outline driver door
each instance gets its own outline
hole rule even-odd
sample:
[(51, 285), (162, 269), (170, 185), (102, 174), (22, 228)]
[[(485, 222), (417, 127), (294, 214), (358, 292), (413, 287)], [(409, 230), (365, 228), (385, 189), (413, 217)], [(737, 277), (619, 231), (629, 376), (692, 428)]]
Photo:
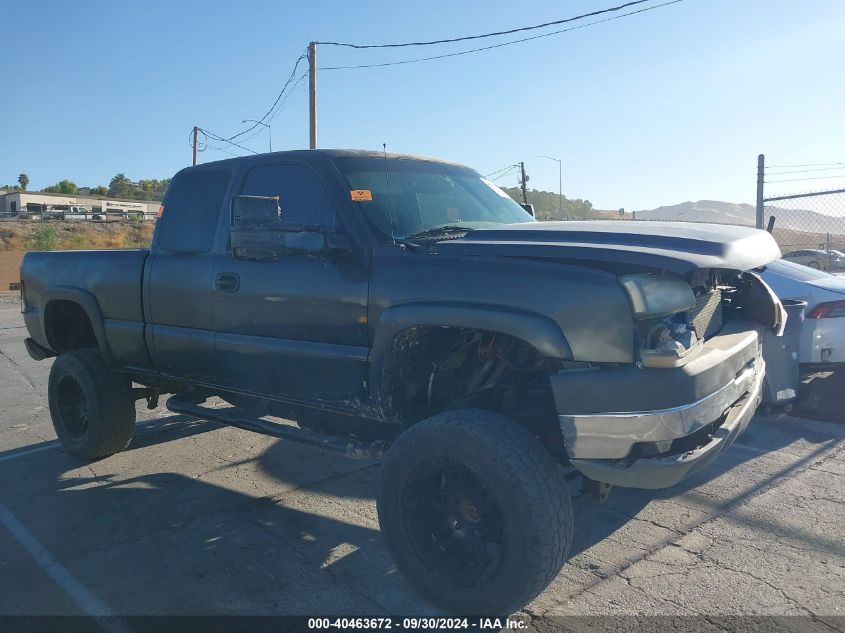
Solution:
[[(286, 254), (273, 261), (253, 261), (237, 259), (229, 246), (215, 261), (212, 301), (215, 335), (214, 345), (216, 373), (225, 388), (287, 401), (320, 403), (353, 411), (367, 401), (366, 390), (368, 343), (366, 315), (369, 265), (363, 249), (355, 247), (352, 253), (339, 258), (301, 254)], [(335, 206), (316, 172), (305, 163), (285, 162), (253, 165), (248, 169), (236, 194), (259, 196), (279, 196), (282, 223), (317, 226), (328, 231), (342, 231)]]

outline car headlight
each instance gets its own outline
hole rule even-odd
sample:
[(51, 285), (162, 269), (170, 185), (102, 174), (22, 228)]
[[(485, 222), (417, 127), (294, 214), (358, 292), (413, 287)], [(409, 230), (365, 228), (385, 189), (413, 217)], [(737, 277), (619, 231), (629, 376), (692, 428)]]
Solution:
[(623, 275), (619, 279), (628, 294), (635, 318), (639, 319), (666, 316), (690, 310), (696, 305), (695, 296), (689, 284), (679, 279), (648, 274)]

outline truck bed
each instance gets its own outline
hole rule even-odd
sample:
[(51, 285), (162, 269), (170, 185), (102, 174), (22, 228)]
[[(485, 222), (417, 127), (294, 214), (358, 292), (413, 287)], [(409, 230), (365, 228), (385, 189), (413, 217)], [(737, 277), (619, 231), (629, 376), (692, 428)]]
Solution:
[[(24, 317), (36, 343), (56, 351), (44, 326), (44, 312), (50, 303), (66, 300), (77, 301), (87, 310), (98, 340), (106, 339), (115, 356), (122, 356), (126, 348), (138, 349), (136, 344), (143, 341), (144, 315), (142, 301), (142, 281), (145, 262), (149, 254), (149, 249), (117, 250), (34, 252), (26, 253), (21, 266), (21, 276), (24, 294)], [(129, 359), (124, 360), (144, 361), (143, 358)]]

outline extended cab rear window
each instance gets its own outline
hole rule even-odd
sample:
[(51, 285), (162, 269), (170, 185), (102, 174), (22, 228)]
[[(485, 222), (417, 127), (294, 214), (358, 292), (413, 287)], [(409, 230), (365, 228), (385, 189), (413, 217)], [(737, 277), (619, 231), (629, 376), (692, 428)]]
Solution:
[(176, 253), (205, 253), (210, 251), (213, 245), (218, 221), (231, 174), (231, 170), (224, 168), (212, 168), (208, 169), (190, 169), (177, 174), (167, 193), (164, 203), (164, 213), (159, 221), (160, 231), (158, 246), (165, 250)]

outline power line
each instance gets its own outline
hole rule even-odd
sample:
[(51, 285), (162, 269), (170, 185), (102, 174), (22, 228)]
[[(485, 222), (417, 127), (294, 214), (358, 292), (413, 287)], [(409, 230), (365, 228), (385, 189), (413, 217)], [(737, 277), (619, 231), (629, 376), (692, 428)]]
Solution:
[[(492, 37), (533, 30), (583, 19), (594, 16), (619, 11), (651, 0), (633, 0), (624, 4), (572, 17), (532, 26), (516, 28), (503, 31), (434, 41), (362, 45), (339, 42), (315, 42), (315, 44), (363, 49), (370, 48), (393, 48), (441, 44)], [(284, 96), (288, 89), (304, 78), (307, 72), (297, 76), (299, 65), (308, 58), (307, 50), (296, 59), (291, 73), (268, 111), (247, 128), (229, 137), (222, 137), (201, 128), (197, 129), (207, 138), (226, 143), (252, 153), (258, 153), (233, 141), (253, 132), (250, 136), (241, 139), (242, 143), (253, 138), (261, 131), (260, 127), (278, 116), (290, 95)], [(550, 36), (586, 27), (678, 3), (684, 0), (672, 0), (660, 4), (589, 23), (552, 32), (484, 47), (441, 55), (422, 58), (374, 64), (351, 66), (321, 67), (320, 70), (334, 70), (379, 67), (413, 63), (463, 55), (501, 47)], [(204, 140), (204, 148), (197, 151), (203, 151), (207, 148), (225, 152), (223, 148), (211, 146)]]
[(818, 163), (804, 164), (782, 165), (775, 165), (767, 166), (767, 169), (791, 168), (802, 167), (821, 167), (837, 165), (845, 165), (845, 162), (832, 162), (830, 163)]
[(289, 77), (283, 86), (272, 106), (258, 121), (248, 128), (228, 138), (230, 141), (244, 135), (257, 128), (263, 123), (265, 123), (267, 118), (271, 115), (276, 107), (282, 99), (285, 92), (294, 80), (300, 63), (308, 57), (303, 53), (297, 58), (292, 71)]
[(631, 6), (641, 4), (650, 0), (635, 0), (624, 4), (564, 19), (548, 22), (542, 24), (477, 35), (465, 36), (447, 39), (429, 41), (386, 44), (370, 44), (366, 45), (338, 42), (326, 42), (318, 41), (317, 44), (323, 45), (345, 47), (357, 49), (386, 48), (397, 48), (413, 46), (422, 46), (433, 45), (486, 38), (539, 29), (561, 24), (620, 10)]
[(319, 70), (341, 70), (371, 68), (408, 64), (454, 57), (489, 50), (543, 38), (588, 27), (671, 5), (684, 1), (682, 0), (671, 0), (671, 1), (588, 23), (539, 35), (523, 38), (493, 45), (440, 55), (398, 61), (379, 63), (356, 65), (319, 67)]
[(486, 179), (493, 181), (499, 180), (506, 177), (516, 174), (518, 171), (518, 167), (509, 170), (488, 178)]
[(836, 171), (845, 169), (845, 166), (841, 166), (837, 167), (824, 167), (808, 169), (804, 169), (787, 171), (769, 172), (767, 167), (767, 172), (771, 175), (780, 175), (800, 173), (812, 173), (824, 171)]
[(771, 180), (765, 180), (766, 183), (775, 183), (790, 182), (811, 180), (826, 179), (830, 179), (845, 178), (845, 174), (840, 174), (838, 175), (819, 176), (813, 177), (807, 177), (787, 179)]
[[(222, 148), (210, 144), (206, 141), (198, 138), (197, 151), (201, 153), (209, 149), (221, 152), (233, 157), (238, 157), (239, 155)], [(193, 128), (189, 133), (188, 143), (192, 148), (192, 142), (191, 138), (193, 134)], [(198, 132), (207, 138), (206, 131), (198, 127)]]
[(203, 149), (198, 151), (204, 151), (207, 149), (215, 150), (223, 153), (233, 157), (239, 157), (239, 155), (229, 151), (223, 148), (218, 147), (205, 143)]
[(490, 177), (505, 171), (509, 170), (518, 166), (517, 164), (512, 164), (492, 172), (483, 176), (485, 178), (490, 178)]
[[(265, 123), (266, 124), (276, 119), (281, 114), (285, 104), (294, 93), (294, 89), (290, 89), (278, 105), (273, 114), (269, 117)], [(263, 127), (256, 127), (257, 128), (252, 133), (245, 137), (239, 140), (244, 143), (254, 138), (258, 135), (263, 132)], [(295, 86), (307, 76), (307, 71), (302, 73), (291, 83), (291, 87)]]
[(232, 140), (225, 138), (221, 136), (208, 131), (203, 128), (199, 128), (199, 132), (208, 138), (210, 138), (215, 141), (224, 142), (254, 154), (258, 154), (259, 153), (249, 148), (234, 142)]

